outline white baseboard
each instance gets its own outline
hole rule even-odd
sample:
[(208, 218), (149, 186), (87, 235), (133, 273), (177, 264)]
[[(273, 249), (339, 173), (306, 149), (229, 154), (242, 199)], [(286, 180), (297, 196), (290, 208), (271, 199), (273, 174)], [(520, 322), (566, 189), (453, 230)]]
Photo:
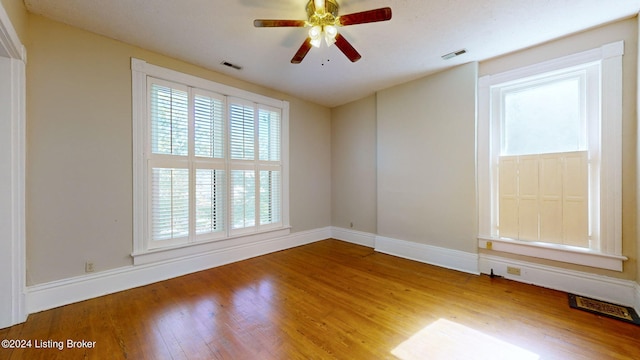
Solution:
[[(492, 255), (480, 254), (479, 259), (480, 271), (485, 274), (490, 274), (492, 268), (496, 275), (512, 280), (584, 296), (640, 309), (640, 285), (632, 281), (564, 269), (504, 258)], [(507, 266), (520, 269), (521, 275), (519, 276), (507, 273)]]
[[(619, 279), (526, 262), (513, 260), (491, 255), (470, 253), (401, 240), (378, 236), (374, 234), (359, 232), (347, 229), (332, 227), (332, 237), (341, 240), (366, 246), (372, 247), (377, 251), (404, 258), (473, 274), (490, 274), (492, 268), (496, 274), (512, 280), (585, 296), (627, 306), (632, 306), (640, 314), (640, 284), (632, 281)], [(515, 267), (521, 270), (521, 276), (512, 275), (507, 273), (507, 266)]]
[[(635, 282), (508, 259), (490, 255), (470, 253), (390, 238), (353, 230), (333, 227), (328, 227), (313, 230), (294, 233), (275, 239), (207, 252), (202, 254), (137, 266), (129, 266), (88, 275), (75, 277), (27, 287), (26, 292), (26, 313), (33, 313), (149, 284), (270, 253), (331, 238), (369, 247), (383, 253), (472, 274), (490, 273), (493, 268), (495, 273), (508, 279), (581, 295), (628, 306), (633, 306), (640, 314), (640, 284)], [(517, 267), (521, 269), (521, 276), (516, 276), (506, 273), (507, 266)]]
[(375, 242), (376, 236), (375, 234), (337, 227), (331, 227), (331, 237), (335, 239), (347, 242), (372, 248), (375, 248)]
[(331, 227), (294, 233), (274, 239), (232, 247), (150, 264), (123, 267), (93, 274), (75, 277), (27, 287), (26, 292), (26, 307), (28, 313), (33, 313), (141, 286), (231, 263), (266, 254), (326, 239), (331, 237)]
[(478, 254), (466, 252), (418, 243), (390, 238), (377, 236), (375, 240), (375, 250), (384, 253), (429, 264), (473, 274), (479, 274), (478, 265)]

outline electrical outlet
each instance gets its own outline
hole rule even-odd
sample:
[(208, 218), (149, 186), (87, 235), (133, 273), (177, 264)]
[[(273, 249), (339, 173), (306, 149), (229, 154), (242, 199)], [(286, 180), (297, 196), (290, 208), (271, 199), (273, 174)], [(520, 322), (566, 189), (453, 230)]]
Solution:
[(507, 269), (507, 273), (512, 275), (521, 276), (521, 270), (520, 268), (512, 267), (508, 266)]
[(95, 271), (94, 263), (92, 261), (88, 261), (86, 262), (85, 263), (85, 272), (90, 273)]

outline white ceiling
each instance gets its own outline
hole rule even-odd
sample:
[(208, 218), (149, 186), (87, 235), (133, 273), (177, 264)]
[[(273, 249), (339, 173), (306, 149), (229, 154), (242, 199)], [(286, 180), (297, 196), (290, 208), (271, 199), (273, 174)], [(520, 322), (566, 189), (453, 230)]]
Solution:
[[(342, 27), (340, 31), (362, 55), (360, 62), (352, 63), (334, 46), (313, 48), (301, 64), (291, 64), (290, 60), (306, 37), (306, 28), (254, 28), (253, 19), (306, 19), (306, 0), (24, 0), (29, 11), (93, 32), (179, 59), (225, 74), (331, 107), (358, 99), (379, 90), (466, 62), (480, 61), (623, 18), (635, 16), (640, 9), (640, 0), (344, 0), (340, 1), (340, 15), (388, 6), (392, 8), (393, 16), (390, 21)], [(445, 62), (440, 55), (466, 48), (468, 53)], [(240, 71), (221, 65), (223, 60), (243, 67)]]

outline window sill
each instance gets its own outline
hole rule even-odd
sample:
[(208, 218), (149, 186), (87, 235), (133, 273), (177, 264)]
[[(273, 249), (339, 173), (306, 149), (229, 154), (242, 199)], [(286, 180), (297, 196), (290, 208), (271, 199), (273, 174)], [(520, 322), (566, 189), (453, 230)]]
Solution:
[(602, 253), (591, 250), (559, 245), (535, 242), (529, 242), (487, 237), (478, 237), (478, 244), (479, 248), (545, 259), (586, 266), (617, 271), (621, 272), (623, 269), (623, 262), (629, 259), (627, 257)]
[(185, 244), (171, 247), (150, 249), (144, 252), (135, 252), (131, 254), (133, 258), (134, 265), (140, 265), (192, 256), (198, 256), (210, 252), (214, 252), (226, 249), (245, 246), (259, 242), (273, 240), (286, 236), (290, 233), (290, 227), (282, 227), (264, 232), (247, 234), (203, 242)]

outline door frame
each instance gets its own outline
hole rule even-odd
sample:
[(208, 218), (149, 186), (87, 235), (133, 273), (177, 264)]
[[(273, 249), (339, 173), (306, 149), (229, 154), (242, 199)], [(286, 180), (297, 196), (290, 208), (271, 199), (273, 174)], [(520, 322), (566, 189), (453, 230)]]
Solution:
[(0, 200), (4, 205), (0, 204), (1, 223), (9, 225), (0, 228), (0, 263), (4, 264), (0, 273), (0, 284), (9, 288), (0, 292), (0, 301), (3, 305), (0, 311), (0, 329), (26, 321), (28, 314), (26, 308), (26, 202), (25, 197), (26, 143), (26, 52), (4, 8), (0, 2), (0, 80), (0, 128), (8, 131), (0, 131), (0, 141), (3, 145), (4, 154), (0, 156), (0, 173), (6, 174), (0, 180)]

